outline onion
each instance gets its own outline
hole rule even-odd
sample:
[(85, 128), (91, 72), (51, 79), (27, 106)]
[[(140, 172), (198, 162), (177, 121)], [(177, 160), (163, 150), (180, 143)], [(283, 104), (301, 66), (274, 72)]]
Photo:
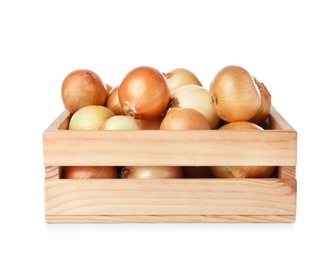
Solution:
[(176, 68), (167, 73), (164, 73), (167, 79), (170, 91), (172, 91), (176, 89), (185, 85), (193, 84), (194, 85), (202, 86), (202, 85), (197, 76), (191, 71), (187, 69), (183, 68)]
[(241, 121), (246, 121), (252, 118), (257, 112), (261, 103), (261, 98), (260, 93), (252, 77), (248, 72), (248, 71), (241, 67), (232, 65), (234, 66), (226, 66), (217, 73), (211, 82), (210, 87), (210, 91), (211, 99), (215, 107), (215, 111), (220, 118), (228, 122)]
[(118, 174), (117, 169), (113, 166), (64, 166), (62, 172), (62, 178), (69, 179), (97, 179), (114, 178), (118, 178)]
[(160, 116), (154, 119), (150, 120), (135, 119), (138, 125), (141, 130), (159, 130), (161, 122), (162, 122), (163, 118), (164, 117)]
[(129, 178), (129, 179), (133, 178), (144, 179), (158, 179), (177, 178), (181, 178), (183, 177), (182, 168), (178, 166), (124, 166), (121, 172), (121, 178)]
[(108, 94), (113, 88), (110, 84), (106, 83), (105, 84), (105, 86), (106, 88)]
[(88, 70), (84, 69), (80, 69), (71, 72), (67, 75), (63, 81), (61, 88), (61, 95), (63, 103), (65, 107), (70, 113), (74, 113), (81, 108), (90, 105), (104, 105), (107, 97), (107, 90), (105, 85), (99, 76), (95, 72)]
[(254, 80), (259, 89), (261, 96), (261, 104), (257, 112), (254, 117), (249, 120), (249, 121), (259, 125), (262, 126), (263, 126), (266, 120), (270, 114), (271, 104), (271, 96), (268, 90), (264, 84), (256, 79), (255, 77)]
[(140, 129), (137, 123), (134, 118), (127, 116), (121, 115), (117, 115), (109, 118), (101, 125), (99, 129), (102, 130), (138, 130)]
[(181, 87), (180, 87), (175, 90), (171, 92), (171, 96), (170, 107), (187, 108), (192, 108), (200, 112), (205, 116), (209, 123), (211, 128), (216, 127), (219, 121), (219, 118), (215, 112), (213, 106), (210, 101), (210, 95), (208, 90), (197, 85), (186, 85)]
[[(275, 169), (275, 166), (211, 166), (210, 168), (215, 177), (222, 178), (267, 178), (271, 176)], [(234, 122), (226, 124), (218, 129), (220, 130), (258, 130), (263, 131), (263, 128), (253, 123), (244, 121), (242, 122)]]
[(118, 94), (120, 103), (124, 110), (125, 114), (133, 117), (137, 119), (153, 119), (164, 113), (166, 111), (170, 98), (170, 94), (167, 81), (164, 75), (154, 68), (144, 66), (133, 69), (129, 72), (122, 81), (119, 87)]
[(209, 130), (211, 129), (210, 125), (208, 121), (201, 113), (194, 109), (190, 108), (169, 108), (164, 118), (161, 123), (160, 128), (160, 130)]
[(116, 115), (110, 110), (107, 107), (101, 106), (90, 105), (82, 108), (75, 112), (71, 118), (69, 124), (69, 130), (98, 130), (101, 125), (109, 118)]
[(184, 178), (215, 178), (209, 166), (183, 166), (182, 169), (183, 170)]
[(118, 95), (118, 91), (119, 87), (118, 86), (113, 88), (112, 88), (108, 95), (105, 106), (110, 109), (117, 115), (124, 115), (124, 111), (122, 106), (121, 105), (119, 101)]

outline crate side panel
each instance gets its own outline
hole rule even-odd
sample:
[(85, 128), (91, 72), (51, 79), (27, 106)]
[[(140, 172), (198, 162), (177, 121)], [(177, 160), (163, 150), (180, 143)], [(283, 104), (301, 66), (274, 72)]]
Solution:
[(45, 207), (46, 215), (295, 215), (296, 205), (296, 181), (292, 179), (222, 179), (198, 180), (190, 179), (186, 180), (180, 179), (164, 180), (68, 180), (45, 180)]

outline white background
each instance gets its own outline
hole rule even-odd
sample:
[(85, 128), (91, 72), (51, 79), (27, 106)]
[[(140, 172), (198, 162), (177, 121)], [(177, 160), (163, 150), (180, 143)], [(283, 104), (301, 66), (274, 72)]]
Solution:
[[(323, 139), (325, 53), (324, 29), (325, 19), (322, 1), (214, 1), (208, 0), (166, 1), (100, 1), (96, 0), (88, 1), (4, 1), (0, 0), (0, 56), (1, 156), (0, 219), (0, 259), (30, 259), (115, 259), (208, 259), (296, 259), (324, 259), (324, 168)], [(272, 102), (277, 109), (298, 132), (297, 194), (297, 218), (295, 224), (77, 224), (45, 224), (43, 194), (44, 172), (42, 148), (42, 133), (63, 109), (60, 90), (63, 78), (72, 70), (82, 68), (94, 70), (109, 84), (117, 85), (125, 74), (135, 66), (148, 65), (165, 72), (177, 67), (184, 67), (194, 71), (207, 88), (214, 74), (222, 67), (231, 63), (244, 67), (266, 84), (272, 95)]]

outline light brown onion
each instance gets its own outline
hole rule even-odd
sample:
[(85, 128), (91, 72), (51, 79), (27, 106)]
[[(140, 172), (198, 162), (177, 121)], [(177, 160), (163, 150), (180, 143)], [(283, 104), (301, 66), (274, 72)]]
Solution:
[(264, 84), (265, 83), (258, 81), (255, 77), (254, 80), (256, 84), (257, 85), (261, 95), (261, 104), (257, 112), (254, 117), (249, 120), (249, 121), (259, 125), (262, 126), (264, 126), (266, 120), (270, 114), (271, 106), (271, 96), (268, 90)]
[(140, 129), (143, 130), (159, 130), (161, 122), (162, 122), (163, 118), (164, 117), (160, 116), (159, 117), (149, 120), (136, 119), (136, 121), (138, 124)]
[(119, 101), (118, 94), (118, 90), (119, 86), (115, 86), (117, 87), (112, 88), (108, 94), (108, 95), (105, 106), (110, 109), (117, 115), (124, 115), (124, 111), (122, 106), (121, 105)]
[(185, 85), (193, 84), (194, 85), (202, 86), (202, 85), (200, 81), (196, 75), (191, 71), (187, 69), (183, 68), (177, 68), (163, 74), (166, 76), (168, 82), (169, 88), (171, 92), (176, 89)]
[(98, 130), (101, 125), (109, 118), (116, 115), (111, 111), (111, 110), (104, 106), (100, 106), (90, 105), (91, 106), (86, 106), (80, 109), (72, 115), (72, 116), (69, 123), (69, 130)]
[(201, 113), (205, 116), (209, 123), (211, 128), (216, 127), (219, 121), (218, 115), (214, 112), (214, 108), (210, 101), (210, 95), (208, 90), (197, 85), (184, 85), (171, 92), (171, 96), (170, 107), (181, 108), (191, 108), (196, 110)]
[(63, 81), (61, 88), (61, 95), (63, 103), (65, 107), (70, 113), (74, 113), (81, 108), (86, 106), (93, 105), (104, 105), (107, 97), (107, 90), (105, 85), (99, 76), (94, 72), (90, 70), (83, 69), (79, 69), (71, 72), (67, 75)]
[(178, 166), (126, 166), (122, 168), (121, 174), (121, 178), (138, 179), (158, 179), (179, 178), (183, 178), (182, 168)]
[(169, 108), (164, 118), (161, 123), (160, 128), (160, 130), (210, 130), (211, 128), (209, 123), (207, 119), (201, 113), (194, 109), (190, 108)]
[(137, 119), (153, 119), (161, 115), (166, 111), (170, 98), (170, 93), (167, 81), (163, 74), (154, 68), (146, 66), (141, 66), (130, 71), (124, 78), (119, 86), (118, 95), (120, 103), (124, 110), (125, 115), (131, 116)]
[(231, 65), (223, 68), (218, 72), (212, 80), (210, 86), (210, 90), (211, 100), (214, 105), (215, 111), (220, 118), (228, 122), (241, 121), (246, 121), (252, 118), (257, 112), (260, 106), (261, 100), (260, 93), (252, 77), (247, 70), (239, 66)]
[(129, 116), (120, 115), (116, 115), (109, 118), (100, 126), (99, 130), (140, 130), (140, 129), (135, 119)]
[(69, 179), (99, 179), (114, 178), (118, 178), (118, 174), (117, 169), (113, 166), (65, 166), (63, 167), (62, 168), (62, 177), (60, 178)]
[[(275, 169), (275, 166), (211, 166), (210, 168), (215, 177), (220, 178), (267, 178), (271, 176)], [(240, 122), (233, 122), (226, 124), (219, 128), (219, 130), (231, 130), (229, 131), (236, 130), (252, 130), (263, 131), (263, 128), (253, 123), (245, 121)]]

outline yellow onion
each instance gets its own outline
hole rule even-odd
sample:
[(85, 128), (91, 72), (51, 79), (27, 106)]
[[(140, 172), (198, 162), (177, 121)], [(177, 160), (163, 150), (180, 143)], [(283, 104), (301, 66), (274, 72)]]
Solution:
[(69, 125), (69, 130), (98, 130), (101, 125), (109, 118), (116, 115), (111, 111), (111, 110), (104, 106), (99, 106), (92, 105), (84, 107), (83, 107), (73, 114), (70, 120)]
[(169, 88), (171, 92), (176, 89), (185, 85), (193, 84), (194, 85), (202, 86), (202, 85), (200, 81), (196, 75), (191, 71), (187, 69), (183, 68), (177, 68), (163, 74), (166, 76), (168, 82)]
[(99, 179), (114, 178), (118, 178), (118, 174), (117, 169), (113, 166), (65, 166), (63, 167), (62, 168), (62, 177), (60, 178), (69, 179)]
[[(214, 176), (220, 178), (267, 178), (271, 176), (275, 169), (275, 166), (211, 166), (210, 168)], [(240, 122), (233, 122), (226, 124), (219, 128), (219, 130), (254, 130), (263, 131), (263, 128), (253, 123), (245, 121)]]
[(129, 116), (120, 115), (116, 115), (109, 118), (101, 125), (99, 129), (102, 130), (140, 130), (140, 129), (135, 119)]
[(167, 81), (163, 74), (154, 68), (145, 66), (141, 66), (132, 70), (125, 76), (120, 85), (118, 91), (118, 96), (120, 103), (124, 110), (125, 115), (131, 116), (137, 119), (153, 119), (164, 113), (166, 111), (170, 98), (170, 93)]
[(170, 107), (183, 108), (192, 108), (203, 114), (209, 122), (211, 128), (216, 127), (219, 121), (218, 115), (214, 112), (214, 108), (210, 101), (210, 95), (208, 90), (204, 88), (197, 85), (186, 85), (181, 87), (180, 87), (175, 90), (171, 92), (171, 96)]
[(210, 90), (211, 100), (214, 106), (215, 111), (219, 117), (227, 122), (242, 121), (247, 121), (253, 117), (257, 112), (261, 103), (261, 98), (260, 93), (252, 77), (247, 70), (239, 66), (232, 65), (225, 67), (218, 72), (212, 80), (210, 86)]
[(178, 166), (126, 166), (122, 168), (121, 174), (121, 178), (138, 179), (158, 179), (177, 178), (181, 178), (183, 177), (182, 168)]
[(138, 125), (141, 130), (159, 130), (161, 122), (162, 122), (163, 118), (163, 116), (159, 116), (159, 117), (149, 120), (136, 119), (136, 121)]
[(122, 106), (121, 105), (119, 101), (118, 94), (118, 90), (119, 86), (112, 88), (108, 94), (108, 95), (105, 106), (110, 109), (117, 115), (124, 115), (124, 111)]
[(261, 96), (261, 104), (257, 112), (254, 117), (249, 120), (249, 121), (259, 125), (262, 126), (266, 123), (265, 122), (270, 114), (271, 104), (271, 96), (268, 90), (264, 84), (256, 79), (255, 77), (254, 80), (259, 89)]
[(161, 123), (160, 128), (160, 130), (210, 130), (211, 128), (209, 123), (207, 119), (201, 113), (194, 109), (190, 108), (169, 108), (164, 118)]
[(105, 83), (105, 86), (108, 94), (112, 89), (113, 88), (110, 84), (106, 83)]
[(215, 178), (209, 166), (184, 166), (182, 167), (184, 178)]
[(90, 70), (83, 69), (79, 69), (71, 72), (67, 75), (63, 81), (61, 88), (61, 95), (63, 103), (65, 107), (70, 113), (74, 113), (81, 108), (86, 106), (93, 105), (104, 105), (107, 97), (107, 90), (105, 85), (99, 76), (94, 72)]

